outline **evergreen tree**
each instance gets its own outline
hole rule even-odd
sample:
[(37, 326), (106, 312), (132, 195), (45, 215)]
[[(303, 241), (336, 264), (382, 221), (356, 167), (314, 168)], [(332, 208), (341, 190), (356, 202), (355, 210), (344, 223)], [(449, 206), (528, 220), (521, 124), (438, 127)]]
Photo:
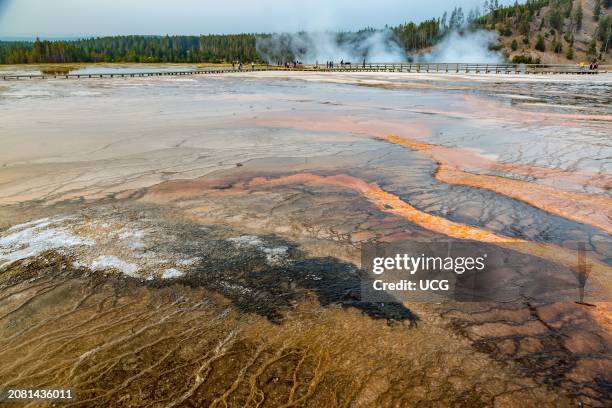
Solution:
[(550, 27), (554, 28), (556, 30), (560, 30), (562, 27), (563, 20), (562, 16), (561, 11), (558, 5), (554, 5), (551, 9), (548, 16), (549, 20)]
[[(393, 31), (399, 44), (407, 51), (411, 51), (429, 47), (437, 43), (444, 33), (445, 30), (441, 28), (440, 21), (436, 19), (432, 19), (421, 22), (418, 25), (413, 22), (406, 23), (394, 28)], [(451, 29), (450, 22), (448, 29)]]
[(589, 43), (589, 47), (587, 51), (587, 55), (591, 56), (595, 56), (597, 53), (597, 39), (595, 35), (592, 38), (591, 42)]
[(520, 31), (523, 35), (528, 36), (530, 33), (530, 27), (529, 14), (525, 13), (522, 18), (520, 27)]
[[(569, 0), (565, 8), (564, 15), (565, 18), (570, 18), (572, 13), (573, 5), (573, 0)], [(579, 2), (581, 1), (579, 0), (578, 0)]]
[(554, 41), (553, 44), (553, 51), (558, 54), (562, 53), (563, 51), (563, 45), (559, 37), (557, 36)]
[(579, 0), (577, 6), (573, 15), (573, 21), (576, 31), (582, 29), (583, 12), (581, 4), (581, 1)]
[(602, 9), (602, 5), (601, 0), (595, 0), (593, 15), (594, 20), (597, 21), (598, 21), (601, 15)]
[(537, 38), (537, 43), (536, 41), (535, 49), (539, 51), (544, 52), (546, 48), (544, 38), (540, 33)]
[(610, 48), (610, 43), (612, 43), (612, 15), (608, 15), (605, 17), (600, 19), (598, 26), (597, 33), (598, 39), (602, 42), (601, 49), (601, 53), (607, 53)]

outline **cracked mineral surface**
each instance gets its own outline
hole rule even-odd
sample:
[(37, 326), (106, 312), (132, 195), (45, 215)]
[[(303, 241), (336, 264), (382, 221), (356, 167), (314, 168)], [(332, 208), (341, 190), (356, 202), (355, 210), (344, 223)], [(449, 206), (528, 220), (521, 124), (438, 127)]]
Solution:
[[(612, 253), (612, 142), (612, 76), (548, 76), (266, 72), (211, 76), (34, 81), (6, 81), (0, 92), (0, 387), (73, 387), (78, 397), (66, 406), (93, 407), (169, 407), (212, 406), (218, 407), (577, 406), (612, 405), (612, 307), (610, 302)], [(526, 299), (513, 303), (471, 302), (365, 302), (360, 298), (361, 246), (366, 243), (437, 242), (450, 238), (499, 246), (526, 245), (522, 254), (573, 269), (576, 258), (575, 242), (583, 242), (592, 264), (587, 285), (598, 298), (547, 303)]]

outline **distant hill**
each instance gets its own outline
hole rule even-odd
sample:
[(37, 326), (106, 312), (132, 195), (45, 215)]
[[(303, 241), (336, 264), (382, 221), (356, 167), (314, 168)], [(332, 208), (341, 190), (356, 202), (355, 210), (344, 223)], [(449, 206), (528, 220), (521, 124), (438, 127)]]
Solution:
[(516, 4), (511, 6), (494, 8), (473, 23), (473, 27), (497, 31), (499, 34), (498, 47), (505, 55), (509, 61), (527, 62), (558, 63), (586, 62), (595, 59), (607, 63), (612, 62), (612, 0), (530, 0), (523, 4)]

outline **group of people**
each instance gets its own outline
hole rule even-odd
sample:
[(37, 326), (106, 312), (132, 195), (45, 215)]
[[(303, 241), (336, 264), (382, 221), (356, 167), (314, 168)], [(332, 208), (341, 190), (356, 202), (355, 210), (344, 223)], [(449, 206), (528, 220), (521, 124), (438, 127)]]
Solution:
[[(338, 63), (335, 62), (332, 60), (328, 61), (327, 60), (325, 64), (327, 69), (333, 69), (337, 64), (341, 67), (350, 66), (353, 64), (351, 62), (342, 60)], [(303, 63), (297, 60), (292, 61), (288, 61), (283, 63), (285, 68), (296, 68), (303, 64)], [(318, 70), (319, 67), (319, 61), (315, 61), (315, 65)], [(367, 67), (366, 66), (366, 62), (364, 58), (363, 63), (363, 68)], [(277, 63), (280, 67), (281, 63), (280, 62)], [(360, 62), (356, 65), (359, 66)]]
[[(333, 69), (334, 67), (334, 61), (327, 61), (326, 64), (326, 68), (329, 69)], [(347, 65), (351, 65), (351, 62), (346, 62), (343, 60), (342, 59), (339, 63), (340, 66), (342, 67)], [(317, 63), (317, 68), (318, 66), (318, 61)]]
[[(588, 68), (590, 70), (596, 70), (599, 68), (599, 64), (597, 60), (593, 60), (589, 63)], [(583, 62), (580, 63), (580, 68), (584, 70), (586, 68), (586, 64)]]
[[(233, 61), (232, 64), (232, 69), (235, 70), (237, 66), (239, 68), (237, 69), (241, 71), (243, 69), (243, 65), (241, 61)], [(251, 69), (254, 70), (255, 68), (255, 62), (251, 62)]]

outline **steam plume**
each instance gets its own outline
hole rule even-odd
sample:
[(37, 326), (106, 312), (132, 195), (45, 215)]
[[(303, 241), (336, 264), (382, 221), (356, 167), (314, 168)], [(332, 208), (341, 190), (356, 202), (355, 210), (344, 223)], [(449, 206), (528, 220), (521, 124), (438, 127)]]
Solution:
[(495, 43), (497, 39), (496, 33), (488, 31), (480, 30), (473, 32), (464, 32), (452, 31), (443, 38), (438, 44), (434, 46), (431, 52), (423, 55), (417, 56), (416, 59), (425, 62), (454, 63), (502, 63), (504, 59), (499, 53), (490, 49), (490, 45)]
[(256, 45), (258, 54), (270, 63), (280, 63), (296, 60), (311, 64), (317, 62), (322, 64), (326, 61), (338, 61), (343, 60), (347, 62), (358, 63), (365, 59), (369, 62), (401, 62), (406, 60), (406, 55), (397, 43), (391, 30), (387, 29), (381, 30), (368, 29), (356, 32), (336, 32), (324, 31), (302, 32), (294, 34), (284, 33), (258, 37)]

